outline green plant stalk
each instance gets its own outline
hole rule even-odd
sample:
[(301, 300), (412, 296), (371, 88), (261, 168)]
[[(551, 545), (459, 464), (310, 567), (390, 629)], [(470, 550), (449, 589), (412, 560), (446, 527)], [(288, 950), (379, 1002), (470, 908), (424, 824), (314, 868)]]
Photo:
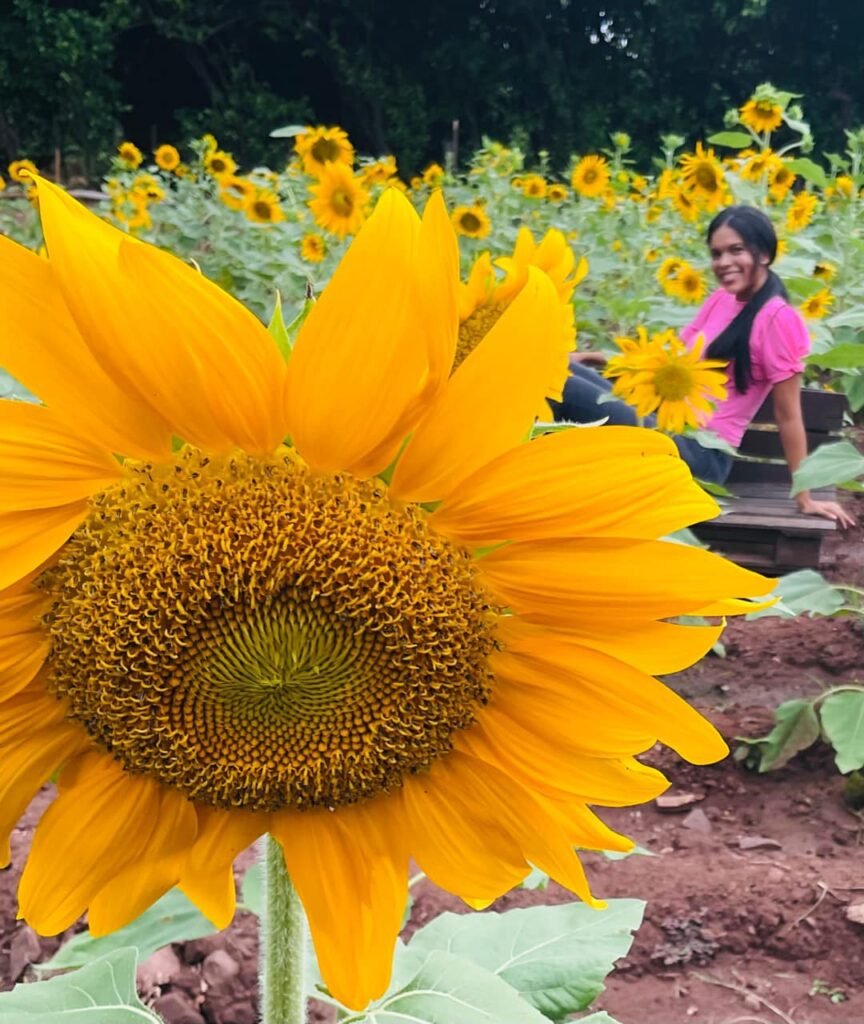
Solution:
[(306, 969), (306, 919), (302, 905), (286, 869), (281, 847), (272, 836), (266, 835), (262, 841), (263, 885), (264, 896), (260, 929), (260, 999), (262, 1024), (305, 1024), (306, 1017), (305, 977)]

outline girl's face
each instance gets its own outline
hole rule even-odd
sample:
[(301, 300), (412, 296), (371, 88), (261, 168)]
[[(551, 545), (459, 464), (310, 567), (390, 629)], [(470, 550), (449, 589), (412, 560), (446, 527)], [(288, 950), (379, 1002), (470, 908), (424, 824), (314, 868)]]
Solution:
[(754, 255), (746, 246), (739, 233), (726, 224), (714, 230), (709, 242), (712, 269), (721, 287), (741, 301), (748, 301), (768, 279), (768, 255)]

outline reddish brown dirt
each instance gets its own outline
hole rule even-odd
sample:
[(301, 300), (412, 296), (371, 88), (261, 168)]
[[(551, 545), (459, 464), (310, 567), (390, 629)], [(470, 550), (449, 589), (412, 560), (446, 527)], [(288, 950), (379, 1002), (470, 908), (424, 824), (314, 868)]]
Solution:
[[(647, 900), (646, 918), (628, 957), (619, 964), (597, 1006), (627, 1024), (864, 1024), (864, 925), (851, 924), (845, 913), (850, 904), (864, 901), (864, 814), (846, 808), (842, 783), (827, 747), (803, 754), (781, 771), (759, 776), (730, 759), (709, 768), (686, 765), (668, 751), (654, 750), (647, 759), (667, 772), (675, 792), (695, 795), (694, 812), (662, 813), (653, 806), (602, 812), (605, 819), (655, 854), (611, 862), (596, 854), (585, 858), (595, 892), (606, 897), (629, 896)], [(734, 621), (725, 634), (727, 658), (713, 657), (668, 681), (716, 722), (734, 747), (734, 736), (763, 734), (770, 728), (772, 709), (789, 697), (811, 695), (839, 682), (864, 681), (864, 630), (850, 620)], [(253, 1024), (256, 1020), (256, 919), (241, 913), (225, 933), (160, 951), (142, 972), (143, 994), (169, 1024)], [(13, 866), (0, 879), (0, 987), (32, 977), (27, 965), (49, 957), (60, 940), (39, 940), (15, 918), (15, 886), (33, 826), (51, 796), (45, 789), (13, 836)], [(823, 570), (833, 580), (864, 585), (864, 530), (831, 539)], [(417, 889), (410, 931), (445, 909), (465, 910), (457, 901), (422, 883)], [(567, 900), (569, 895), (554, 885), (546, 892), (517, 891), (500, 901), (498, 908)], [(313, 1009), (309, 1019), (318, 1022), (331, 1019)]]

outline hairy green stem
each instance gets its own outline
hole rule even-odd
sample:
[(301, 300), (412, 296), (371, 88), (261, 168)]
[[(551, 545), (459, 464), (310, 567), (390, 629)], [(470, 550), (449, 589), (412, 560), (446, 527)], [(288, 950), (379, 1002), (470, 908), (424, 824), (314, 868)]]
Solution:
[(262, 840), (262, 854), (264, 882), (264, 896), (260, 929), (260, 999), (262, 1024), (306, 1024), (305, 978), (306, 938), (306, 920), (302, 905), (286, 869), (281, 847), (269, 834)]

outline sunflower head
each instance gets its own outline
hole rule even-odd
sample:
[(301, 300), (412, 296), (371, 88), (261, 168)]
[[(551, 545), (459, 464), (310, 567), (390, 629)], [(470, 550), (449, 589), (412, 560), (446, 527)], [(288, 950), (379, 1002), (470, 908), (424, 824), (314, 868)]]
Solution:
[(271, 224), (285, 220), (285, 214), (281, 207), (278, 195), (273, 190), (258, 188), (245, 198), (242, 208), (248, 220), (261, 224)]
[(609, 166), (605, 158), (596, 154), (590, 154), (580, 159), (575, 166), (571, 175), (571, 185), (576, 192), (583, 196), (590, 198), (596, 198), (602, 196), (608, 187), (610, 179), (610, 173)]
[(237, 165), (232, 156), (228, 153), (218, 149), (208, 150), (204, 155), (203, 162), (205, 170), (211, 175), (218, 180), (234, 175)]
[(117, 155), (119, 161), (126, 167), (130, 169), (135, 169), (140, 166), (143, 160), (143, 155), (141, 151), (135, 144), (130, 141), (124, 141), (118, 146)]
[(799, 308), (802, 314), (807, 319), (812, 320), (824, 318), (830, 310), (835, 300), (833, 295), (828, 288), (822, 288), (804, 301)]
[(302, 161), (305, 173), (318, 178), (330, 164), (340, 163), (351, 169), (354, 162), (354, 148), (344, 130), (339, 127), (309, 127), (295, 137), (295, 150)]
[(180, 163), (180, 154), (175, 146), (168, 144), (162, 144), (154, 152), (154, 159), (156, 164), (160, 169), (171, 172), (176, 170)]
[(422, 173), (422, 183), (430, 188), (435, 188), (439, 187), (443, 184), (446, 172), (440, 164), (436, 163), (432, 163), (425, 168)]
[(491, 222), (489, 217), (482, 205), (476, 202), (469, 205), (462, 205), (455, 207), (452, 213), (452, 219), (457, 235), (478, 239), (486, 237), (491, 232)]
[(770, 133), (780, 127), (783, 121), (783, 109), (781, 105), (768, 98), (758, 99), (754, 97), (746, 102), (740, 109), (739, 114), (740, 119), (743, 124), (758, 133)]
[(15, 182), (21, 184), (30, 184), (32, 180), (39, 172), (35, 164), (30, 159), (19, 159), (11, 162), (8, 166), (8, 171), (10, 179)]
[(325, 241), (322, 235), (315, 233), (306, 232), (301, 241), (300, 254), (302, 259), (307, 262), (314, 263), (318, 263), (322, 262), (326, 255), (327, 250)]
[(347, 163), (337, 161), (327, 163), (320, 172), (317, 183), (309, 188), (313, 195), (308, 204), (318, 226), (340, 238), (357, 233), (365, 219), (369, 196), (361, 181), (355, 176)]

